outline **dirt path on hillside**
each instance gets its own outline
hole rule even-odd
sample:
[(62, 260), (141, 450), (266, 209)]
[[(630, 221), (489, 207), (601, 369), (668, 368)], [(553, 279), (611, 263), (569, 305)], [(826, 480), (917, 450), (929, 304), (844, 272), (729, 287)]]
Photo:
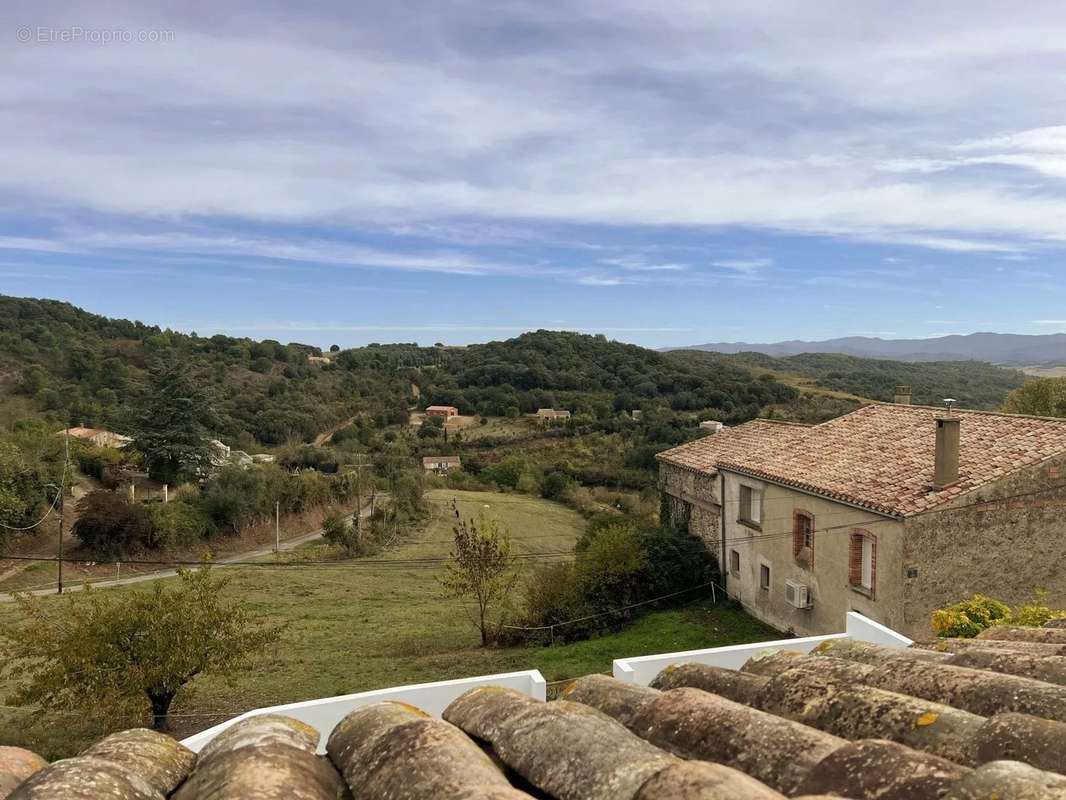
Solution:
[(340, 430), (354, 424), (356, 417), (353, 416), (345, 421), (325, 431), (318, 434), (313, 441), (313, 446), (317, 447), (321, 447), (331, 440), (333, 435)]

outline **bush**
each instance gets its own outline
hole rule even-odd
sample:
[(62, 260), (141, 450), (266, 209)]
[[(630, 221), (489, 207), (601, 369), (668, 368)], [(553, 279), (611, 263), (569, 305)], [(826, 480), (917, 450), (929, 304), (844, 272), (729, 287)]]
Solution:
[(540, 492), (542, 497), (553, 500), (561, 500), (570, 486), (571, 480), (567, 474), (557, 470), (549, 473), (545, 476), (540, 486)]
[(931, 624), (938, 637), (954, 637), (971, 638), (976, 636), (982, 631), (991, 626), (1008, 622), (1011, 617), (1011, 609), (1005, 603), (980, 594), (975, 594), (972, 598), (936, 611), (932, 614)]
[(376, 542), (372, 535), (372, 531), (364, 531), (356, 526), (350, 517), (340, 514), (333, 514), (323, 522), (323, 538), (327, 543), (340, 548), (349, 556), (356, 557), (367, 555), (376, 550)]
[(245, 470), (238, 467), (226, 467), (218, 472), (206, 485), (202, 494), (203, 508), (218, 528), (227, 529), (236, 534), (244, 526), (266, 513), (268, 502), (264, 495), (265, 484), (262, 471), (253, 469)]
[(80, 470), (85, 474), (100, 480), (104, 479), (106, 471), (112, 470), (122, 464), (124, 457), (120, 451), (115, 449), (90, 446), (85, 446), (78, 449), (76, 457)]
[(1037, 590), (1032, 600), (1027, 603), (1017, 607), (1011, 617), (1010, 622), (1015, 625), (1034, 627), (1040, 627), (1050, 620), (1066, 617), (1066, 611), (1050, 609), (1046, 604), (1047, 594), (1046, 590)]
[(480, 478), (487, 482), (494, 483), (500, 487), (512, 489), (516, 488), (524, 472), (524, 465), (519, 459), (509, 458), (499, 463), (488, 466), (481, 470)]
[(641, 544), (640, 537), (634, 525), (626, 520), (620, 519), (613, 524), (601, 526), (584, 549), (578, 552), (575, 565), (582, 593), (592, 606), (601, 611), (626, 605), (634, 601), (640, 590), (637, 578), (648, 562)]
[(77, 504), (78, 519), (73, 526), (72, 532), (86, 548), (99, 555), (107, 557), (121, 556), (152, 544), (152, 529), (148, 515), (143, 506), (129, 503), (118, 495), (107, 491), (94, 491), (84, 496)]
[(161, 548), (186, 548), (194, 545), (214, 533), (215, 528), (211, 519), (196, 501), (174, 501), (166, 504), (157, 503), (146, 506), (151, 528), (151, 546)]
[(534, 570), (523, 585), (521, 603), (524, 615), (519, 625), (530, 627), (550, 626), (567, 623), (542, 635), (528, 636), (529, 631), (519, 631), (505, 637), (505, 644), (515, 643), (533, 638), (556, 643), (585, 638), (597, 628), (598, 619), (590, 619), (571, 622), (595, 615), (595, 610), (586, 600), (574, 565), (570, 563), (544, 564)]

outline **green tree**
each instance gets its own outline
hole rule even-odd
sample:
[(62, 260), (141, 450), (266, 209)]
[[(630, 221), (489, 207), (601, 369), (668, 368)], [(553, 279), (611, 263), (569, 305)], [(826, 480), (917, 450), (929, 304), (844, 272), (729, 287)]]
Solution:
[(461, 520), (454, 528), (454, 543), (441, 583), (447, 593), (463, 601), (472, 601), (476, 607), (473, 620), (480, 633), (482, 646), (486, 646), (495, 636), (496, 625), (490, 618), (493, 609), (509, 595), (517, 580), (511, 549), (509, 532), (502, 530), (498, 521), (482, 514), (475, 520)]
[(647, 562), (638, 531), (632, 523), (626, 520), (618, 520), (599, 529), (584, 549), (577, 552), (576, 569), (586, 598), (597, 608), (609, 608), (622, 606), (632, 602), (639, 593), (639, 577)]
[(1028, 380), (1023, 386), (1010, 392), (1003, 406), (1004, 412), (1043, 416), (1066, 417), (1066, 377)]
[(150, 474), (158, 480), (173, 482), (180, 474), (194, 475), (205, 470), (209, 460), (208, 431), (214, 420), (214, 413), (202, 388), (194, 386), (180, 363), (172, 359), (158, 362), (150, 372), (146, 390), (140, 400), (133, 419), (132, 431), (135, 448), (143, 454)]
[(67, 596), (62, 604), (22, 595), (17, 601), (27, 621), (6, 633), (11, 657), (2, 672), (18, 681), (14, 702), (77, 711), (98, 705), (109, 709), (118, 717), (131, 713), (150, 714), (154, 728), (165, 731), (172, 702), (181, 689), (202, 673), (228, 677), (254, 654), (280, 636), (280, 628), (259, 625), (244, 602), (227, 602), (222, 595), (227, 581), (213, 576), (207, 566), (196, 571), (179, 570), (179, 581), (156, 581), (150, 590), (120, 593), (87, 591)]

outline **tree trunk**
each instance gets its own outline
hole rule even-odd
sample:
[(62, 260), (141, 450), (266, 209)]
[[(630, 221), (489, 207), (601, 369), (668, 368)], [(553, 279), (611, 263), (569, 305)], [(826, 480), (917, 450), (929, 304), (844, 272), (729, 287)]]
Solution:
[(160, 731), (164, 731), (169, 729), (168, 715), (171, 704), (175, 695), (175, 691), (165, 690), (147, 692), (151, 703), (153, 719), (152, 721), (153, 729)]

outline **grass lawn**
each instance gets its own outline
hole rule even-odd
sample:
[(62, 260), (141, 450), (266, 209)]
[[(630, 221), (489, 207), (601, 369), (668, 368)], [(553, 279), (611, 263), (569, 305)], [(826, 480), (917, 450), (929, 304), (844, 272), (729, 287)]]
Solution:
[[(609, 672), (614, 658), (774, 638), (779, 634), (730, 605), (714, 605), (703, 599), (681, 607), (649, 613), (620, 633), (557, 647), (479, 648), (476, 630), (457, 603), (440, 595), (438, 567), (349, 567), (350, 561), (334, 565), (285, 569), (235, 568), (226, 570), (232, 581), (226, 591), (247, 601), (260, 616), (288, 625), (280, 642), (257, 655), (231, 685), (219, 678), (203, 676), (180, 693), (173, 707), (176, 735), (186, 735), (251, 708), (399, 685), (538, 667), (549, 682), (594, 672)], [(511, 532), (517, 552), (546, 553), (570, 549), (585, 525), (581, 517), (564, 506), (524, 495), (436, 490), (429, 495), (434, 511), (423, 529), (389, 552), (387, 558), (404, 559), (447, 555), (454, 518), (453, 498), (464, 518), (483, 512), (496, 515)], [(74, 752), (81, 743), (64, 730), (59, 715), (42, 715), (53, 732), (42, 740), (29, 741), (52, 756)], [(26, 712), (0, 708), (0, 744), (26, 742)], [(132, 591), (133, 586), (103, 591)]]

